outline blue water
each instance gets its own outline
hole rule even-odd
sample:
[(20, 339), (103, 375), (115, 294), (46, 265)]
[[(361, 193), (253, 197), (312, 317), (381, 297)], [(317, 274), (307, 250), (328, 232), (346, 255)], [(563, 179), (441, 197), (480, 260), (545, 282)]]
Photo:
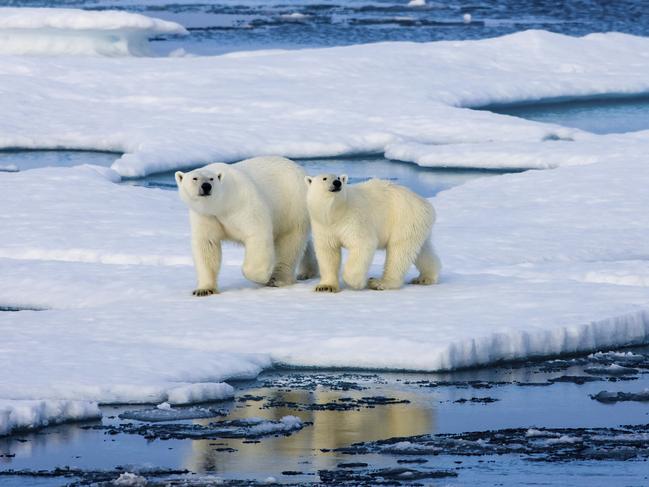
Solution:
[[(577, 0), (565, 1), (543, 0), (478, 0), (470, 2), (429, 0), (425, 7), (407, 7), (408, 0), (197, 0), (192, 2), (169, 0), (0, 0), (0, 6), (45, 6), (99, 9), (116, 8), (145, 14), (179, 22), (189, 28), (191, 35), (183, 40), (175, 38), (160, 39), (156, 42), (159, 52), (164, 53), (181, 46), (192, 53), (214, 54), (232, 51), (268, 48), (293, 48), (335, 46), (384, 41), (419, 41), (477, 39), (502, 35), (528, 29), (540, 29), (572, 35), (583, 35), (593, 32), (619, 31), (639, 35), (649, 35), (649, 11), (646, 0)], [(471, 14), (471, 22), (464, 23), (464, 14)], [(289, 16), (296, 13), (304, 15), (299, 18)]]
[(632, 132), (649, 129), (649, 97), (618, 97), (582, 100), (558, 101), (543, 103), (520, 104), (482, 107), (481, 109), (541, 122), (559, 124), (564, 126), (578, 128), (592, 133), (601, 134)]

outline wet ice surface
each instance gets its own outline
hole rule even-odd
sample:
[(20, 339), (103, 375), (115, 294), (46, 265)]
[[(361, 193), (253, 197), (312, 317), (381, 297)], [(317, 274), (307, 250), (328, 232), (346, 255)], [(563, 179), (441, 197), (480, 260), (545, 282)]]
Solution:
[[(311, 175), (325, 173), (348, 174), (352, 183), (362, 182), (373, 177), (390, 180), (409, 187), (423, 196), (430, 197), (441, 191), (479, 177), (493, 176), (503, 174), (503, 171), (423, 168), (414, 164), (388, 160), (380, 155), (369, 155), (335, 158), (303, 159), (295, 160)], [(48, 151), (39, 151), (21, 150), (19, 151), (0, 151), (0, 170), (15, 172), (44, 167), (68, 167), (87, 164), (109, 167), (121, 154), (105, 152), (56, 150)], [(124, 179), (121, 184), (125, 184), (172, 190), (177, 190), (174, 176), (175, 170), (135, 179)]]
[(297, 0), (289, 2), (271, 2), (259, 0), (211, 1), (187, 1), (73, 0), (9, 0), (10, 6), (59, 6), (96, 9), (117, 8), (181, 23), (191, 32), (188, 38), (160, 38), (157, 43), (157, 50), (164, 54), (180, 46), (191, 53), (210, 54), (264, 48), (299, 48), (344, 45), (392, 40), (415, 41), (474, 39), (497, 36), (527, 29), (541, 29), (573, 35), (582, 35), (592, 32), (616, 31), (644, 35), (649, 33), (648, 13), (642, 0), (621, 0), (614, 2), (598, 0), (582, 0), (568, 4), (546, 0), (532, 2), (485, 0), (470, 3), (429, 0), (420, 7), (408, 6), (408, 1), (378, 0)]
[(308, 485), (319, 482), (341, 485), (429, 485), (442, 478), (445, 485), (469, 485), (478, 481), (483, 485), (641, 485), (649, 475), (649, 405), (633, 400), (614, 402), (594, 400), (599, 395), (643, 395), (649, 386), (649, 347), (567, 358), (437, 374), (282, 370), (265, 372), (257, 380), (238, 383), (233, 401), (191, 406), (104, 406), (102, 422), (63, 425), (0, 440), (1, 485), (82, 485), (115, 480), (127, 470), (151, 485), (209, 485), (222, 480), (233, 485), (265, 484), (271, 477), (281, 483)]

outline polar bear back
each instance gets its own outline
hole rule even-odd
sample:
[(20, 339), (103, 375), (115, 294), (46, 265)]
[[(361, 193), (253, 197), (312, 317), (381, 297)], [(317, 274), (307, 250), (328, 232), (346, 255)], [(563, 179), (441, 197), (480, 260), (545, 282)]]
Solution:
[(414, 234), (418, 235), (430, 233), (435, 220), (435, 212), (432, 205), (426, 200), (407, 188), (384, 180), (373, 179), (366, 182), (348, 186), (347, 192), (347, 206), (353, 218), (365, 222), (364, 227), (373, 229), (380, 248), (384, 248), (392, 240), (409, 239)]
[(305, 203), (306, 199), (306, 188), (304, 182), (305, 172), (298, 164), (286, 158), (275, 156), (263, 156), (244, 160), (235, 164), (212, 164), (206, 167), (215, 172), (222, 171), (241, 180), (240, 191), (246, 191), (246, 185), (251, 183), (255, 189), (254, 194), (259, 195), (264, 206), (268, 209), (272, 223), (274, 236), (278, 236), (293, 231), (296, 224), (309, 226), (308, 213)]

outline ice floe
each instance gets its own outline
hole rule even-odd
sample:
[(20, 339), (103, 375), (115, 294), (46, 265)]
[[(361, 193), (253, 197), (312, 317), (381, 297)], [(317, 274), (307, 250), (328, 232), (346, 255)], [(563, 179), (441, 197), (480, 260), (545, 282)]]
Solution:
[(159, 35), (177, 35), (188, 34), (184, 27), (176, 23), (121, 11), (90, 11), (60, 8), (0, 8), (0, 55), (64, 55), (137, 56), (150, 55), (149, 38)]
[(526, 31), (498, 38), (475, 41), (419, 43), (395, 42), (322, 49), (242, 52), (212, 57), (139, 58), (59, 58), (0, 56), (0, 89), (5, 94), (0, 100), (0, 147), (98, 149), (125, 153), (112, 167), (122, 176), (136, 176), (218, 160), (231, 161), (262, 154), (280, 154), (290, 157), (329, 156), (356, 153), (385, 153), (391, 157), (424, 165), (499, 168), (544, 168), (625, 158), (627, 153), (646, 152), (649, 145), (649, 131), (631, 135), (601, 136), (574, 129), (466, 108), (499, 103), (649, 93), (649, 39), (614, 33), (594, 34), (578, 38), (541, 31)]

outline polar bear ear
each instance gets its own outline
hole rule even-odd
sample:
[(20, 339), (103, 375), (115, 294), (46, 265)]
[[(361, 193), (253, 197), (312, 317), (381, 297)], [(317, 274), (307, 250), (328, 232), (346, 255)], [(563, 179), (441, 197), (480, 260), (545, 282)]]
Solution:
[(309, 176), (305, 176), (305, 182), (306, 182), (308, 186), (309, 185), (311, 184), (313, 179)]
[(345, 174), (344, 174), (340, 176), (340, 180), (341, 180), (343, 184), (346, 184), (348, 180), (348, 176)]
[(178, 186), (180, 186), (182, 182), (184, 175), (185, 174), (181, 171), (177, 171), (175, 174), (175, 179)]

